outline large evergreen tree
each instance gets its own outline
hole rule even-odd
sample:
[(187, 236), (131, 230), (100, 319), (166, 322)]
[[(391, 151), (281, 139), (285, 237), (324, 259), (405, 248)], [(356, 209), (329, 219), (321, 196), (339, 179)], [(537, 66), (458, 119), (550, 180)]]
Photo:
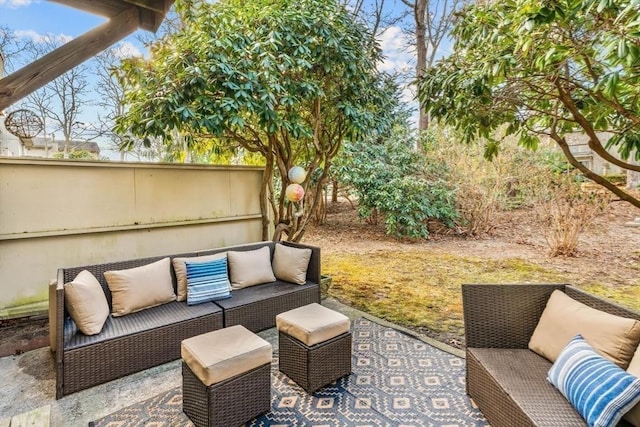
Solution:
[[(303, 236), (305, 226), (321, 197), (321, 191), (333, 158), (338, 152), (343, 141), (357, 139), (363, 135), (383, 131), (390, 119), (382, 107), (390, 95), (384, 89), (376, 68), (380, 53), (367, 29), (335, 0), (259, 0), (248, 2), (240, 0), (222, 0), (213, 4), (203, 1), (178, 1), (175, 6), (183, 21), (182, 30), (168, 36), (153, 46), (150, 60), (126, 60), (119, 72), (128, 110), (118, 121), (117, 132), (143, 137), (160, 137), (169, 143), (179, 137), (188, 148), (205, 138), (218, 138), (263, 156), (266, 164), (263, 186), (263, 213), (272, 210), (275, 224), (286, 224), (287, 239), (297, 241)], [(295, 165), (301, 165), (309, 172), (303, 186), (306, 191), (303, 210), (284, 199), (288, 170)], [(268, 223), (264, 223), (264, 238)]]

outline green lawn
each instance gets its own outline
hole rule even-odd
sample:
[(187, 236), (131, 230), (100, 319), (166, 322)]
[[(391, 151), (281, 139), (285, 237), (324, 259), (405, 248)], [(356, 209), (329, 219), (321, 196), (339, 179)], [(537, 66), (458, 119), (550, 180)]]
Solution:
[(458, 256), (433, 252), (426, 250), (380, 251), (362, 254), (340, 253), (323, 254), (322, 272), (333, 277), (330, 295), (371, 314), (408, 327), (420, 328), (425, 327), (433, 331), (453, 334), (462, 336), (464, 332), (462, 318), (461, 283), (573, 283), (593, 293), (608, 297), (632, 308), (640, 310), (640, 278), (636, 286), (612, 288), (597, 283), (583, 284), (578, 276), (545, 268), (518, 258), (493, 260)]

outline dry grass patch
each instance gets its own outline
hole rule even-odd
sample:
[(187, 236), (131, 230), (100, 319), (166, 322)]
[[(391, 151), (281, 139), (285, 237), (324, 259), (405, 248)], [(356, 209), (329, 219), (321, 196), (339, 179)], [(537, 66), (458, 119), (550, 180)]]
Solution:
[(360, 254), (340, 253), (323, 254), (323, 274), (332, 275), (333, 281), (330, 294), (346, 303), (371, 314), (414, 329), (427, 329), (434, 332), (463, 336), (461, 283), (570, 283), (566, 274), (546, 269), (518, 258), (493, 260), (458, 256), (433, 252), (426, 250), (406, 251), (379, 251)]
[(581, 289), (604, 298), (610, 299), (624, 306), (637, 311), (640, 311), (640, 278), (635, 285), (613, 287), (601, 284), (596, 284), (581, 286)]

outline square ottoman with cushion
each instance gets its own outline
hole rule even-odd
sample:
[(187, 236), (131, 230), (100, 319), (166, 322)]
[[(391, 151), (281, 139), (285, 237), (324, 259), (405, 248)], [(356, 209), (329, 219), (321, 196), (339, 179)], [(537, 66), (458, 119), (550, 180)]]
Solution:
[(279, 332), (279, 369), (310, 394), (322, 387), (342, 377), (351, 373), (351, 342), (350, 322), (348, 317), (316, 303), (312, 303), (280, 314), (276, 316), (276, 325)]
[(272, 359), (272, 345), (242, 326), (237, 325), (196, 336), (182, 341), (181, 350), (183, 373), (183, 410), (196, 427), (207, 426), (231, 427), (240, 425), (269, 410), (271, 394), (270, 367)]

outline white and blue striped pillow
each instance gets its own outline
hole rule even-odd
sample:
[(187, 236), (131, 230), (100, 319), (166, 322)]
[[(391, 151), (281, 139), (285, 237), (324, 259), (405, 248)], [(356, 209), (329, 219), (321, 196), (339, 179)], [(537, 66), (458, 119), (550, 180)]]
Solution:
[(640, 399), (640, 379), (626, 372), (609, 360), (598, 354), (581, 335), (577, 335), (565, 346), (548, 373), (547, 380), (557, 387), (560, 391), (587, 422), (589, 426), (596, 427), (615, 426), (626, 412), (630, 410)]
[(201, 263), (185, 262), (186, 267), (187, 285), (187, 305), (193, 305), (223, 299), (231, 297), (230, 290), (230, 284), (227, 269), (227, 257)]

